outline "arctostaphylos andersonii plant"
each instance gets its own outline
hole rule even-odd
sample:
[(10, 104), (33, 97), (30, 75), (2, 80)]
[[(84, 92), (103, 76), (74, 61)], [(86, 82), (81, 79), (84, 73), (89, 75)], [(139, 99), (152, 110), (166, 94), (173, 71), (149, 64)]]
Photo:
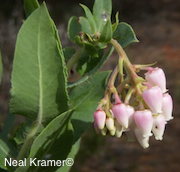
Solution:
[[(119, 22), (118, 12), (115, 17), (115, 23), (112, 24), (111, 20), (112, 4), (111, 0), (95, 0), (92, 12), (87, 6), (80, 4), (85, 12), (85, 16), (77, 17), (71, 17), (68, 24), (68, 35), (71, 41), (78, 46), (76, 48), (70, 47), (62, 48), (58, 32), (54, 23), (50, 16), (45, 3), (39, 4), (37, 0), (24, 0), (25, 13), (27, 18), (23, 22), (18, 34), (15, 49), (11, 79), (12, 86), (11, 91), (10, 110), (4, 123), (1, 131), (0, 140), (0, 167), (5, 170), (20, 172), (41, 171), (60, 171), (64, 172), (68, 171), (73, 164), (73, 160), (78, 151), (81, 136), (94, 122), (94, 127), (97, 133), (104, 135), (108, 134), (120, 138), (124, 131), (131, 140), (132, 134), (136, 137), (141, 146), (146, 149), (149, 145), (149, 139), (153, 134), (156, 140), (162, 140), (166, 123), (173, 118), (172, 115), (173, 104), (172, 99), (166, 87), (166, 78), (163, 69), (152, 66), (156, 64), (147, 65), (131, 63), (123, 48), (134, 42), (138, 42), (134, 32), (131, 26), (124, 22)], [(118, 55), (117, 65), (113, 71), (99, 71), (115, 50)], [(25, 116), (26, 120), (18, 126), (13, 124), (15, 114)], [(74, 71), (79, 74), (79, 79), (71, 81), (70, 77)], [(2, 71), (2, 66), (0, 62), (0, 78)]]

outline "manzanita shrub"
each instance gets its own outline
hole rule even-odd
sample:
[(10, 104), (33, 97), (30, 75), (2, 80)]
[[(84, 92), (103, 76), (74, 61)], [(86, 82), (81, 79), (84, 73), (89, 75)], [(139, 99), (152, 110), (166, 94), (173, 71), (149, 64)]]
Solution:
[[(71, 41), (77, 45), (77, 49), (70, 47), (62, 48), (57, 29), (48, 11), (45, 3), (39, 4), (37, 0), (24, 0), (24, 5), (27, 18), (23, 22), (22, 26), (18, 33), (14, 57), (11, 81), (12, 86), (11, 90), (10, 111), (5, 121), (0, 137), (0, 167), (5, 170), (20, 172), (50, 171), (63, 172), (69, 171), (71, 163), (63, 165), (65, 159), (69, 158), (74, 158), (78, 151), (81, 136), (89, 127), (93, 122), (96, 132), (104, 135), (108, 134), (120, 138), (124, 131), (129, 139), (134, 136), (143, 148), (149, 147), (149, 139), (153, 134), (156, 140), (162, 140), (165, 128), (165, 124), (172, 119), (172, 110), (173, 106), (171, 97), (167, 91), (164, 71), (160, 68), (151, 66), (155, 65), (132, 64), (126, 54), (123, 48), (134, 42), (138, 42), (134, 32), (130, 25), (118, 21), (118, 12), (115, 17), (115, 23), (112, 24), (111, 20), (112, 4), (111, 0), (95, 0), (92, 12), (87, 6), (80, 4), (85, 13), (85, 17), (71, 17), (68, 24), (68, 35)], [(117, 65), (113, 71), (98, 71), (103, 66), (115, 50), (119, 56)], [(10, 130), (13, 126), (14, 114), (25, 116), (27, 120), (19, 126), (13, 132)], [(82, 78), (74, 82), (69, 82), (69, 77), (71, 73), (74, 69)], [(0, 78), (2, 71), (2, 63), (0, 63)], [(139, 74), (140, 71), (144, 71), (144, 77)], [(47, 166), (47, 160), (51, 160), (51, 164)], [(55, 165), (52, 163), (56, 161)]]

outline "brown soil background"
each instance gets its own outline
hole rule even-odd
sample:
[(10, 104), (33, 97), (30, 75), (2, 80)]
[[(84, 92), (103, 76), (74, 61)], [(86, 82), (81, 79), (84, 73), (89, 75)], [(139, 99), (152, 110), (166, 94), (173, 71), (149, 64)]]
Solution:
[[(83, 136), (80, 150), (75, 160), (75, 163), (70, 172), (163, 172), (180, 172), (180, 110), (179, 106), (180, 102), (180, 62), (179, 58), (180, 54), (180, 1), (174, 0), (150, 0), (152, 1), (144, 0), (135, 1), (133, 0), (113, 0), (113, 12), (120, 11), (120, 20), (131, 24), (140, 42), (127, 47), (125, 50), (133, 63), (140, 63), (147, 64), (157, 61), (156, 65), (164, 69), (167, 79), (167, 87), (173, 98), (174, 104), (174, 109), (173, 113), (174, 119), (167, 124), (163, 141), (157, 141), (152, 137), (150, 140), (150, 147), (145, 150), (136, 142), (131, 143), (127, 141), (126, 135), (124, 135), (119, 139), (112, 137), (108, 137), (97, 136), (92, 128), (87, 131)], [(24, 17), (22, 1), (18, 0), (7, 0), (0, 3), (0, 45), (2, 53), (4, 66), (3, 81), (0, 87), (0, 121), (3, 121), (8, 110), (9, 99), (10, 79), (15, 42), (18, 31), (22, 23)], [(80, 2), (87, 5), (91, 8), (93, 2), (86, 0), (82, 1), (74, 0), (59, 1), (55, 0), (54, 1), (46, 0), (47, 4), (58, 28), (63, 47), (71, 45), (70, 41), (67, 39), (66, 28), (68, 19), (72, 15), (79, 15), (83, 12), (78, 4)], [(113, 69), (117, 62), (116, 53), (113, 58), (112, 56), (103, 68), (104, 69)], [(17, 117), (16, 124), (20, 123), (22, 119)]]

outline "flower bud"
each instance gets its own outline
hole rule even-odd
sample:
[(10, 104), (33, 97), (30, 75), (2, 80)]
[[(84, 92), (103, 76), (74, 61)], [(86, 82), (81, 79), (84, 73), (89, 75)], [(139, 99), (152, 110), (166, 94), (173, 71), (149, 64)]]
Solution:
[(107, 128), (105, 127), (101, 130), (100, 131), (103, 136), (105, 136), (107, 133)]
[(104, 111), (100, 110), (96, 110), (94, 113), (94, 120), (97, 125), (97, 126), (100, 130), (104, 128), (105, 124), (106, 115)]
[(165, 128), (165, 125), (166, 123), (163, 115), (159, 114), (161, 115), (154, 116), (153, 126), (152, 131), (154, 135), (156, 140), (162, 140), (163, 139), (162, 135), (163, 136)]
[(172, 97), (167, 93), (165, 94), (163, 94), (162, 105), (162, 113), (166, 121), (168, 121), (174, 118), (172, 116), (173, 104)]
[(115, 135), (116, 131), (116, 127), (114, 126), (112, 130), (109, 130), (110, 135), (113, 136)]
[(140, 129), (136, 128), (135, 127), (134, 132), (136, 137), (139, 143), (144, 149), (149, 147), (149, 136), (144, 137)]
[(163, 70), (162, 69), (157, 67), (158, 68), (149, 68), (149, 70), (146, 74), (145, 72), (145, 78), (147, 81), (148, 82), (153, 86), (157, 86), (160, 87), (160, 88), (164, 94), (167, 90), (166, 87), (166, 78)]
[(114, 105), (112, 109), (113, 113), (115, 117), (122, 127), (127, 128), (128, 126), (128, 117), (126, 109), (126, 105), (122, 103), (121, 103)]
[(157, 114), (158, 113), (162, 113), (162, 94), (161, 90), (158, 86), (154, 86), (154, 87), (149, 88), (145, 90), (144, 90), (142, 95), (144, 100), (149, 107), (153, 112), (153, 113)]
[(115, 125), (116, 129), (115, 135), (118, 139), (119, 138), (121, 137), (123, 132), (123, 128), (116, 119), (115, 121)]
[(151, 136), (152, 134), (151, 132), (153, 124), (153, 119), (152, 114), (150, 110), (143, 110), (141, 111), (136, 111), (134, 114), (134, 119), (137, 126), (141, 131), (141, 132), (144, 137)]
[(114, 128), (114, 119), (112, 118), (106, 118), (106, 126), (108, 130), (113, 130)]
[(128, 117), (128, 122), (129, 120), (128, 125), (128, 127), (129, 129), (133, 121), (133, 116), (135, 111), (133, 107), (128, 105), (127, 104), (126, 109)]

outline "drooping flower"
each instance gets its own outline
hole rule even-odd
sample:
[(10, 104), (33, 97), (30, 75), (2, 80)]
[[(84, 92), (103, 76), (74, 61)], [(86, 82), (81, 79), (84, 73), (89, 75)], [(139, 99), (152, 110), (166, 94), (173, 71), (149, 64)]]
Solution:
[(116, 132), (116, 127), (114, 126), (112, 130), (109, 130), (110, 135), (114, 136)]
[(119, 138), (121, 137), (123, 132), (123, 128), (116, 119), (115, 121), (115, 125), (116, 129), (115, 135), (118, 139)]
[(164, 116), (162, 114), (158, 114), (160, 115), (154, 116), (153, 126), (152, 131), (154, 135), (156, 140), (162, 140), (163, 138), (163, 136), (165, 128), (165, 124), (166, 124)]
[(102, 110), (96, 110), (94, 113), (94, 120), (98, 128), (101, 130), (103, 129), (105, 125), (106, 115), (104, 111)]
[(104, 128), (100, 130), (101, 133), (104, 137), (107, 133), (107, 128), (105, 126)]
[(133, 119), (134, 111), (135, 113), (134, 107), (133, 107), (129, 105), (127, 105), (126, 108), (127, 113), (128, 117), (128, 127), (129, 129), (132, 123), (134, 118)]
[(113, 130), (114, 128), (114, 119), (112, 118), (106, 118), (106, 126), (108, 130)]
[(164, 72), (161, 68), (155, 67), (157, 68), (149, 68), (148, 72), (146, 73), (145, 74), (145, 78), (147, 81), (148, 82), (153, 86), (157, 86), (160, 87), (161, 91), (162, 89), (162, 93), (165, 93), (167, 91), (166, 86), (166, 78)]
[(117, 103), (119, 104), (115, 104), (112, 109), (113, 113), (115, 117), (122, 127), (127, 128), (128, 126), (128, 117), (126, 109), (126, 105), (123, 103)]
[(149, 147), (149, 136), (144, 136), (139, 128), (135, 128), (134, 131), (136, 137), (139, 143), (144, 149)]
[(141, 132), (144, 137), (150, 136), (152, 135), (151, 130), (152, 130), (153, 122), (152, 112), (149, 110), (143, 110), (139, 111), (136, 111), (134, 114), (134, 120), (137, 126)]
[(172, 96), (171, 98), (170, 94), (166, 93), (167, 94), (163, 94), (162, 105), (162, 113), (166, 121), (168, 121), (174, 118), (172, 116), (173, 105)]
[(149, 107), (153, 112), (153, 113), (157, 114), (158, 113), (162, 113), (162, 94), (161, 89), (157, 86), (153, 86), (155, 87), (151, 87), (145, 90), (144, 90), (142, 95), (144, 100)]

